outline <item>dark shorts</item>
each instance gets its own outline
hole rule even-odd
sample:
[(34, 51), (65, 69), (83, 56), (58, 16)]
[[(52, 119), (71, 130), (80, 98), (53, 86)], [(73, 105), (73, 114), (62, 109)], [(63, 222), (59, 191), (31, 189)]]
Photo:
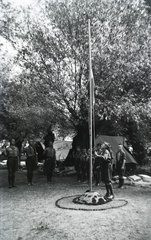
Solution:
[(54, 159), (49, 158), (45, 160), (45, 167), (46, 171), (53, 171), (55, 167), (55, 163)]
[(16, 172), (18, 169), (18, 158), (16, 157), (9, 157), (7, 161), (7, 168), (9, 172)]

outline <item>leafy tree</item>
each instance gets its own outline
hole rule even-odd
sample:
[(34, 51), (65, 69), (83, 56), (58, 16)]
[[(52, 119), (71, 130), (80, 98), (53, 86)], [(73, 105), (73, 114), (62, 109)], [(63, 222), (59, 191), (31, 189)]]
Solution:
[[(140, 109), (147, 105), (150, 98), (151, 91), (150, 82), (150, 42), (151, 38), (150, 31), (150, 16), (147, 11), (146, 6), (144, 1), (102, 0), (103, 1), (92, 0), (87, 2), (73, 0), (71, 1), (47, 1), (35, 10), (36, 15), (32, 9), (12, 10), (9, 6), (5, 7), (2, 35), (11, 42), (18, 52), (16, 63), (20, 66), (22, 73), (13, 80), (14, 90), (19, 90), (13, 105), (11, 101), (7, 103), (12, 117), (15, 113), (15, 117), (27, 124), (27, 118), (31, 122), (30, 117), (32, 112), (35, 118), (43, 116), (44, 121), (49, 118), (66, 128), (72, 127), (79, 132), (83, 129), (87, 129), (88, 109), (88, 95), (87, 91), (88, 73), (88, 32), (87, 19), (91, 18), (92, 46), (92, 61), (95, 83), (96, 107), (95, 105), (96, 125), (96, 132), (108, 134), (126, 134), (130, 136), (129, 127), (130, 121), (139, 126), (140, 113)], [(13, 93), (13, 90), (9, 88), (10, 98)], [(33, 122), (32, 129), (37, 123)], [(134, 133), (139, 132), (135, 127)]]

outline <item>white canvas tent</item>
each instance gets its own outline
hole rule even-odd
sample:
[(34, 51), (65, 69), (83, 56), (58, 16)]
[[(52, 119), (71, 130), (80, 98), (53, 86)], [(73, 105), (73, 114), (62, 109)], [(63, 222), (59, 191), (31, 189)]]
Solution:
[(53, 145), (53, 146), (56, 151), (56, 160), (59, 161), (64, 161), (66, 158), (69, 152), (69, 151), (72, 147), (72, 141), (55, 141)]

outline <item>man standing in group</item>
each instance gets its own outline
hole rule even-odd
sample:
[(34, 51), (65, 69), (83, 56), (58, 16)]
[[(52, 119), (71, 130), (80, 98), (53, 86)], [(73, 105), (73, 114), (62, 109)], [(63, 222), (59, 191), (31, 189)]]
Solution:
[(123, 188), (124, 182), (124, 175), (125, 167), (126, 159), (126, 155), (124, 151), (123, 146), (124, 145), (120, 144), (118, 145), (119, 149), (119, 150), (116, 154), (116, 167), (117, 173), (119, 177), (119, 188)]
[(105, 183), (106, 193), (104, 197), (105, 197), (105, 199), (109, 200), (113, 200), (114, 198), (113, 188), (111, 180), (111, 159), (112, 161), (110, 153), (108, 149), (109, 149), (109, 144), (105, 142), (101, 145), (101, 150), (99, 154), (97, 153), (96, 152), (96, 156), (100, 158), (101, 164), (101, 168), (102, 172), (101, 173), (102, 177), (102, 181)]
[(47, 181), (48, 183), (51, 182), (53, 170), (55, 169), (56, 161), (56, 152), (54, 148), (53, 147), (53, 143), (51, 142), (49, 142), (48, 146), (44, 151), (43, 156), (44, 154), (45, 164), (45, 168), (47, 177)]
[(36, 142), (35, 145), (36, 150), (37, 154), (38, 162), (42, 163), (43, 161), (43, 153), (45, 149), (44, 140), (44, 136), (42, 132), (40, 132), (39, 135), (39, 137)]
[(6, 149), (4, 153), (6, 155), (7, 159), (7, 164), (8, 174), (8, 178), (9, 188), (16, 187), (15, 184), (15, 174), (18, 169), (19, 157), (19, 151), (17, 147), (15, 145), (15, 139), (12, 139), (9, 147), (7, 148)]
[(37, 163), (37, 159), (36, 152), (33, 141), (32, 139), (29, 139), (29, 145), (24, 147), (23, 150), (26, 154), (27, 158), (26, 161), (27, 175), (28, 185), (33, 185), (33, 173), (36, 167)]

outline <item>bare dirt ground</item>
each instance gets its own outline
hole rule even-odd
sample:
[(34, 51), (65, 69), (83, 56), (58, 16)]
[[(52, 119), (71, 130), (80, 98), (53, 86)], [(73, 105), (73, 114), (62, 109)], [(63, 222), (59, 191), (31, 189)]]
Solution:
[[(7, 170), (0, 170), (0, 240), (43, 240), (47, 239), (54, 240), (122, 240), (151, 240), (151, 187), (127, 186), (127, 189), (119, 190), (115, 184), (114, 186), (115, 198), (124, 199), (128, 201), (128, 205), (115, 209), (110, 209), (103, 211), (83, 211), (62, 209), (55, 206), (55, 202), (59, 199), (63, 197), (83, 194), (89, 187), (85, 184), (77, 183), (75, 176), (54, 176), (51, 184), (47, 184), (45, 176), (43, 174), (35, 172), (34, 175), (34, 180), (35, 186), (27, 186), (26, 171), (18, 171), (16, 175), (16, 183), (18, 187), (16, 188), (9, 189), (7, 183)], [(93, 186), (93, 190), (98, 192), (104, 196), (105, 190), (103, 184), (98, 187)]]

